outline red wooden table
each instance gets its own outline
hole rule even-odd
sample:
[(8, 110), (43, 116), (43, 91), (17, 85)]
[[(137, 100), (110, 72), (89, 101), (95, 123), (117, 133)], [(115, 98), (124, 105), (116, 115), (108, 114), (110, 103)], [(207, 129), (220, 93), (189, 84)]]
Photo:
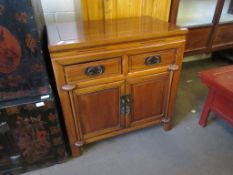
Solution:
[(207, 122), (209, 112), (211, 111), (213, 112), (219, 117), (223, 119), (229, 123), (233, 125), (233, 65), (229, 66), (226, 66), (205, 71), (199, 72), (199, 77), (201, 78), (202, 82), (208, 86), (209, 90), (208, 96), (203, 109), (201, 117), (199, 123), (202, 127), (205, 127)]

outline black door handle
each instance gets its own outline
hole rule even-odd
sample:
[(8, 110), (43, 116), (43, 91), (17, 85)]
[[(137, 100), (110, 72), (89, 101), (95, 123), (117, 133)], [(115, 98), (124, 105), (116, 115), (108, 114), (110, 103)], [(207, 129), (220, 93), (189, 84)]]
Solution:
[(102, 65), (98, 65), (100, 66), (95, 66), (86, 68), (85, 73), (86, 75), (91, 76), (100, 75), (104, 73), (105, 69), (106, 68)]

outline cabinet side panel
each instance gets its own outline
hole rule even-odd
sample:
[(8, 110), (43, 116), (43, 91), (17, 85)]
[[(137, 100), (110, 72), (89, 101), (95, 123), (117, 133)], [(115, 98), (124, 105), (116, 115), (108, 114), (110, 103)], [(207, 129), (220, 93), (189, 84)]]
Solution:
[(188, 34), (187, 37), (187, 41), (185, 51), (187, 52), (199, 50), (204, 49), (206, 49), (208, 46), (209, 37), (211, 32), (211, 27), (207, 27), (205, 28), (198, 28), (190, 29)]
[(62, 110), (65, 122), (66, 127), (66, 131), (68, 135), (69, 142), (73, 157), (74, 156), (79, 156), (80, 154), (80, 152), (79, 148), (74, 145), (75, 142), (79, 140), (80, 140), (79, 133), (79, 132), (74, 122), (73, 118), (74, 118), (71, 106), (71, 102), (70, 100), (69, 93), (62, 90), (62, 88), (61, 88), (66, 82), (64, 74), (63, 66), (59, 64), (54, 61), (52, 61), (53, 69), (56, 81), (57, 89), (59, 94), (59, 98), (62, 106)]

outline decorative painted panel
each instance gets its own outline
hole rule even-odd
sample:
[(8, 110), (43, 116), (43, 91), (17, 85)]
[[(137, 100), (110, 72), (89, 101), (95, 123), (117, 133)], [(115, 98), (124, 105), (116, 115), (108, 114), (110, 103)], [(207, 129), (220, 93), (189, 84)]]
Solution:
[(12, 1), (4, 0), (0, 0), (0, 102), (8, 100), (19, 99), (19, 98), (37, 96), (49, 93), (50, 91), (48, 80), (45, 67), (39, 39), (38, 32), (33, 13), (32, 5), (30, 0), (10, 0)]
[(53, 101), (49, 100), (44, 102), (36, 103), (29, 103), (22, 105), (9, 107), (4, 109), (0, 109), (0, 174), (6, 171), (14, 171), (14, 167), (15, 168), (19, 169), (23, 167), (23, 171), (31, 168), (43, 166), (56, 163), (64, 159), (65, 155), (64, 141), (62, 137), (61, 130), (58, 123), (58, 119)]

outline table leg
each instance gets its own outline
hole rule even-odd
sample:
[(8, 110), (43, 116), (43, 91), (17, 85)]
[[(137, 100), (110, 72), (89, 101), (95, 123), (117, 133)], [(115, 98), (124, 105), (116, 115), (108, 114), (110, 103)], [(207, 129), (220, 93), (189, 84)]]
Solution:
[(201, 118), (200, 116), (199, 124), (203, 127), (205, 127), (207, 122), (208, 116), (210, 111), (210, 107), (212, 102), (214, 98), (214, 91), (210, 89), (208, 95), (208, 96), (205, 103), (202, 113)]

